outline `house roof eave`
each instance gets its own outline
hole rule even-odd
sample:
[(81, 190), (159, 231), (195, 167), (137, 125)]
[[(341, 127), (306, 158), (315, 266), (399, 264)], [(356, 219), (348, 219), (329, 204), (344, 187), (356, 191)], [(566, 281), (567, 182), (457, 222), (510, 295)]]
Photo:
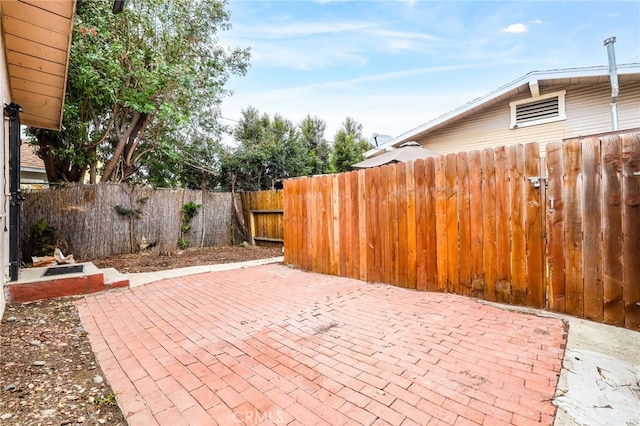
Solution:
[(4, 46), (11, 100), (22, 107), (21, 119), (22, 124), (46, 129), (59, 130), (61, 126), (63, 111), (76, 0), (62, 0), (56, 1), (34, 0), (29, 2), (13, 1), (2, 1), (0, 5)]
[[(495, 103), (501, 98), (513, 96), (524, 91), (531, 93), (539, 89), (541, 82), (554, 80), (606, 76), (608, 79), (609, 66), (594, 66), (589, 67), (540, 71), (533, 71), (472, 101), (402, 134), (365, 153), (365, 159), (383, 153), (388, 147), (395, 147), (409, 140), (415, 139), (421, 135), (435, 130), (453, 121), (484, 107), (490, 102)], [(640, 74), (640, 62), (630, 64), (618, 64), (617, 69), (618, 74)]]

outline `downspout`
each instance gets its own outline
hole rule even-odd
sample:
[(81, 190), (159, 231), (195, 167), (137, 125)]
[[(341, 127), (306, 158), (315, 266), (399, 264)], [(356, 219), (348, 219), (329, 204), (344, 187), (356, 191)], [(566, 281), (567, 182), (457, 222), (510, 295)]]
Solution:
[(619, 91), (619, 87), (616, 63), (614, 45), (617, 37), (611, 37), (603, 41), (606, 48), (607, 48), (610, 78), (612, 90), (611, 99), (611, 116), (613, 131), (618, 131), (618, 124), (617, 103)]
[(21, 142), (20, 129), (20, 115), (21, 107), (14, 103), (5, 105), (4, 114), (9, 120), (9, 185), (10, 195), (9, 218), (9, 263), (10, 281), (18, 281), (21, 254), (20, 251), (20, 210), (22, 198), (20, 191), (20, 146)]

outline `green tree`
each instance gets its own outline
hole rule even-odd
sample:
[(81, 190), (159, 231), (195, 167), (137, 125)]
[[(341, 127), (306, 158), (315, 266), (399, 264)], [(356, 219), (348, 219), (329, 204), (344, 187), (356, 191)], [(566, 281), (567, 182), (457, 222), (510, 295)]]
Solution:
[(238, 190), (255, 190), (275, 188), (281, 187), (283, 180), (292, 177), (308, 175), (314, 171), (314, 163), (310, 160), (308, 143), (301, 133), (300, 126), (296, 126), (289, 120), (276, 113), (272, 120), (267, 114), (261, 114), (256, 108), (250, 107), (242, 112), (242, 117), (236, 126), (233, 132), (234, 137), (238, 143), (237, 147), (228, 149), (222, 161), (222, 187), (233, 191)]
[(226, 2), (218, 0), (176, 1), (157, 0), (129, 1), (123, 14), (113, 15), (110, 11), (112, 0), (78, 1), (71, 50), (63, 131), (58, 133), (40, 130), (33, 131), (50, 180), (54, 182), (80, 180), (88, 168), (94, 181), (98, 162), (103, 164), (101, 181), (126, 181), (136, 176), (145, 157), (167, 144), (184, 145), (189, 152), (190, 142), (183, 139), (195, 127), (204, 127), (209, 120), (218, 116), (218, 105), (226, 93), (224, 86), (230, 74), (244, 74), (248, 65), (249, 52), (245, 49), (226, 49), (218, 44), (217, 33), (229, 28)]
[(330, 160), (331, 148), (329, 144), (325, 139), (326, 123), (321, 119), (317, 117), (312, 117), (308, 115), (303, 119), (299, 125), (301, 142), (305, 147), (307, 151), (307, 163), (310, 169), (307, 174), (315, 175), (328, 173)]
[(233, 136), (238, 143), (237, 147), (228, 149), (223, 162), (223, 177), (224, 187), (232, 191), (239, 190), (258, 190), (263, 189), (264, 179), (267, 174), (270, 161), (273, 154), (273, 140), (269, 137), (271, 121), (267, 114), (261, 114), (256, 108), (250, 107), (242, 111), (242, 116), (233, 131)]
[(334, 173), (344, 172), (352, 170), (351, 165), (364, 159), (364, 153), (372, 148), (371, 144), (362, 136), (362, 125), (348, 116), (342, 124), (342, 128), (337, 132), (334, 139), (333, 152), (331, 156), (330, 169)]

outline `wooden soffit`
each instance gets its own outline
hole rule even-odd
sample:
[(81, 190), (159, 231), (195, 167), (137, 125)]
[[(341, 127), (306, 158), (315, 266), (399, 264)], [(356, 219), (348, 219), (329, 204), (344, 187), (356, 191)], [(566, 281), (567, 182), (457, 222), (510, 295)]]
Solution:
[(22, 107), (21, 121), (24, 125), (56, 130), (61, 128), (70, 47), (76, 0), (1, 0), (2, 29), (12, 101)]

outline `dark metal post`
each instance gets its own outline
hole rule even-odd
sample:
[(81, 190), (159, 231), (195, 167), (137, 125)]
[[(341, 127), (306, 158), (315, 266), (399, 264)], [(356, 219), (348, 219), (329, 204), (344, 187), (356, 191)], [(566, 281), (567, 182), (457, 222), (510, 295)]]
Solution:
[(20, 129), (20, 119), (19, 114), (22, 108), (14, 103), (5, 105), (4, 112), (5, 116), (9, 119), (9, 183), (10, 197), (9, 220), (9, 240), (10, 244), (9, 251), (10, 281), (17, 281), (19, 271), (21, 254), (20, 251), (20, 206), (21, 202), (20, 185), (20, 146), (21, 142)]

